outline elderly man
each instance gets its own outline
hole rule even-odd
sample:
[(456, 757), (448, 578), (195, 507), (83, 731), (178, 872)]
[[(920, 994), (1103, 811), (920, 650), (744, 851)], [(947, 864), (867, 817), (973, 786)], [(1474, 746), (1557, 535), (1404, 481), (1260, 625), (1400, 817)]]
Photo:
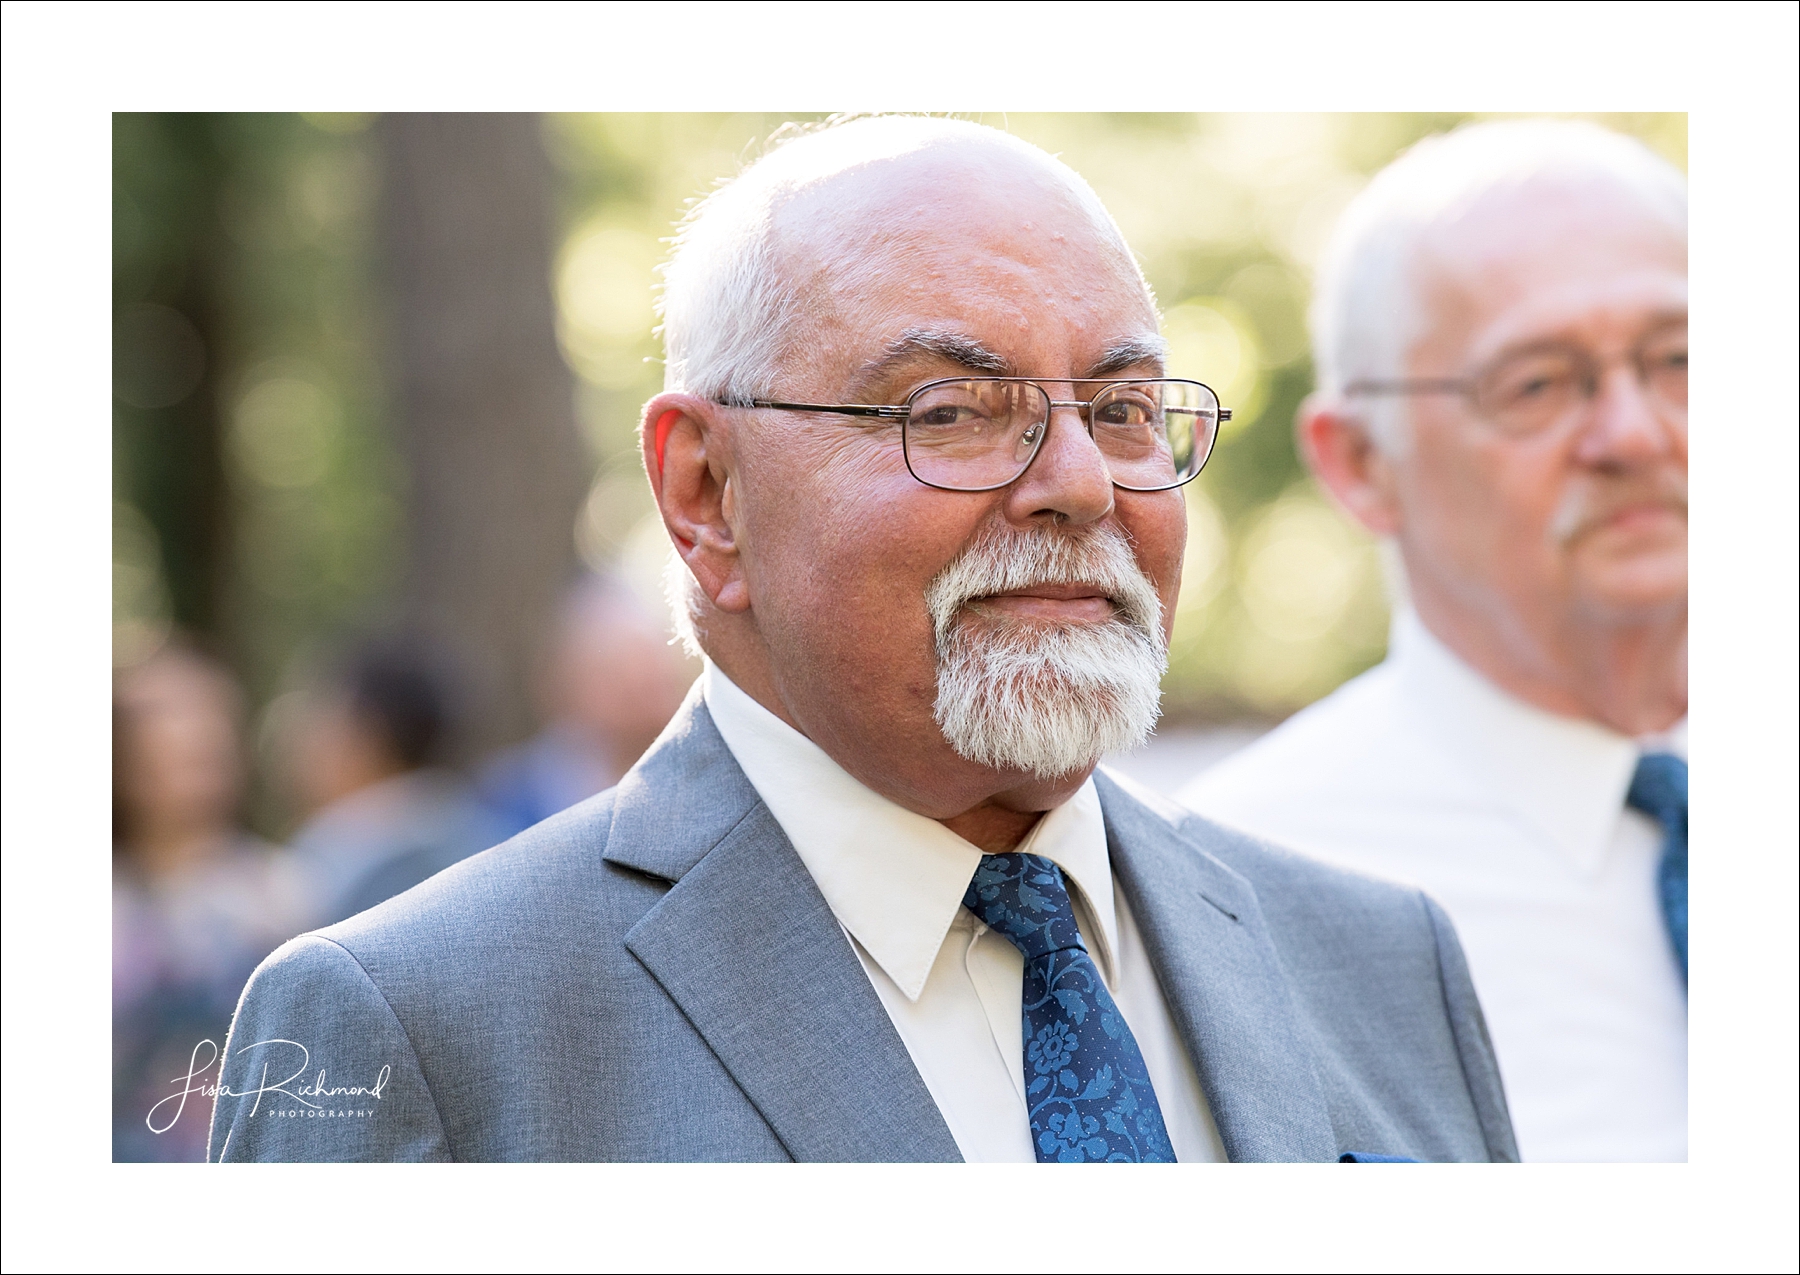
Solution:
[(1091, 773), (1102, 752), (1141, 739), (1152, 725), (1185, 533), (1180, 485), (1199, 471), (1222, 412), (1204, 385), (1165, 379), (1152, 299), (1112, 221), (1083, 181), (1037, 149), (967, 122), (889, 117), (849, 122), (788, 141), (708, 200), (682, 231), (663, 296), (668, 386), (644, 411), (644, 462), (679, 564), (687, 623), (708, 667), (674, 723), (617, 787), (380, 908), (287, 946), (251, 980), (235, 1023), (212, 1139), (217, 1159), (1170, 1160), (1509, 1159), (1512, 1137), (1479, 1012), (1449, 923), (1422, 895), (1279, 854)]
[(1448, 909), (1462, 937), (1491, 1029), (1524, 1157), (1565, 1160), (1683, 1160), (1686, 1152), (1686, 199), (1681, 175), (1639, 145), (1587, 124), (1529, 121), (1479, 125), (1422, 143), (1378, 176), (1347, 211), (1321, 276), (1314, 326), (1321, 388), (1300, 414), (1299, 441), (1316, 476), (1356, 520), (1397, 547), (1411, 601), (1397, 616), (1390, 658), (1201, 779), (1182, 796), (1201, 812), (1335, 862), (1419, 885)]

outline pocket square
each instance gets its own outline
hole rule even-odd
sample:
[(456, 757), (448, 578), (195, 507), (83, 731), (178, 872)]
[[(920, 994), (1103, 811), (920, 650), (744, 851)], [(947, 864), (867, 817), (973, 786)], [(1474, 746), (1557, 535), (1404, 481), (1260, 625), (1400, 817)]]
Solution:
[(1339, 1163), (1419, 1163), (1410, 1157), (1391, 1156), (1359, 1151), (1348, 1151), (1340, 1155)]

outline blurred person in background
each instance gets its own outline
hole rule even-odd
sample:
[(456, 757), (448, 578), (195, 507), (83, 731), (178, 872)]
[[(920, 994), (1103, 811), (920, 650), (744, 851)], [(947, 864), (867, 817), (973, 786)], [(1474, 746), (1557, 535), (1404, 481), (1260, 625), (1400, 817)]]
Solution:
[(537, 737), (490, 760), (479, 779), (480, 794), (503, 836), (510, 836), (612, 786), (647, 749), (678, 709), (690, 675), (670, 639), (666, 617), (653, 616), (622, 581), (589, 575), (569, 590), (551, 640), (540, 685), (540, 711), (547, 724)]
[(225, 668), (185, 643), (177, 642), (117, 676), (114, 693), (114, 962), (115, 1160), (203, 1160), (210, 1102), (181, 1101), (182, 1077), (215, 1061), (240, 989), (260, 959), (300, 929), (293, 881), (276, 849), (245, 832), (238, 821), (245, 780), (239, 689)]
[(307, 899), (307, 928), (330, 924), (366, 909), (421, 882), (446, 867), (503, 839), (502, 831), (459, 776), (441, 765), (451, 726), (451, 696), (445, 673), (416, 644), (370, 639), (351, 649), (303, 699), (286, 739), (288, 784), (309, 817), (291, 843)]
[(1522, 1156), (1542, 1160), (1684, 1160), (1686, 1155), (1686, 629), (1686, 194), (1683, 176), (1641, 145), (1586, 123), (1517, 121), (1476, 125), (1421, 143), (1378, 176), (1346, 211), (1321, 272), (1313, 322), (1320, 388), (1299, 413), (1299, 444), (1314, 474), (1351, 516), (1397, 549), (1410, 602), (1397, 611), (1388, 659), (1195, 782), (1181, 796), (1200, 812), (1340, 864), (1420, 885), (1447, 908), (1465, 945), (1500, 1063)]

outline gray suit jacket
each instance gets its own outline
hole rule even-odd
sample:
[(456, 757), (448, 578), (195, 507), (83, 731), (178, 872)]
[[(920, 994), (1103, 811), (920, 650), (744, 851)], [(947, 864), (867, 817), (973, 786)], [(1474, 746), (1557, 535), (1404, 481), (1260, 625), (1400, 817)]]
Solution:
[[(213, 1160), (956, 1161), (958, 1149), (849, 942), (791, 844), (736, 763), (702, 704), (691, 700), (646, 758), (613, 789), (356, 917), (285, 944), (250, 979), (233, 1022), (212, 1129)], [(1446, 916), (1422, 894), (1317, 866), (1099, 777), (1110, 853), (1232, 1161), (1329, 1161), (1350, 1150), (1430, 1160), (1517, 1159), (1496, 1065), (1458, 943)]]

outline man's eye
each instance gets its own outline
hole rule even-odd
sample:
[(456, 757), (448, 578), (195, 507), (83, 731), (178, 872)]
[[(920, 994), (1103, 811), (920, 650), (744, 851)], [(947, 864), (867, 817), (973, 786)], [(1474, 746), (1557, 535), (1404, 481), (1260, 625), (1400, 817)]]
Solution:
[(1496, 379), (1494, 399), (1497, 403), (1521, 405), (1538, 402), (1564, 394), (1575, 384), (1576, 376), (1574, 370), (1565, 366), (1552, 365), (1516, 369)]
[(1140, 428), (1150, 423), (1153, 418), (1153, 411), (1145, 404), (1128, 401), (1115, 401), (1104, 406), (1096, 415), (1099, 423), (1114, 426)]

